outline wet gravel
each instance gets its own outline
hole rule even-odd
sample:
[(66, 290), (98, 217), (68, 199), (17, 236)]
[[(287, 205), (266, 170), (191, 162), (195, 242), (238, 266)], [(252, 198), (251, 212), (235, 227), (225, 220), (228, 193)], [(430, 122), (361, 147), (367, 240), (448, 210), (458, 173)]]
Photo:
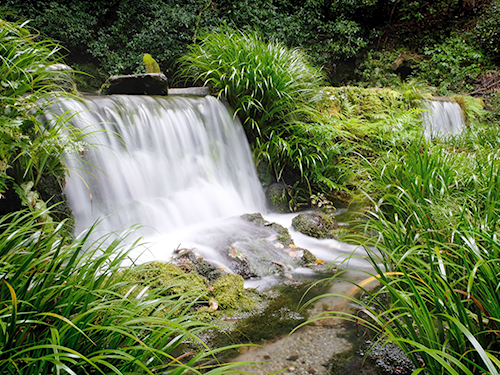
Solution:
[(299, 375), (308, 375), (312, 374), (321, 375), (328, 375), (330, 366), (329, 361), (334, 354), (340, 353), (351, 350), (352, 346), (346, 339), (337, 336), (343, 333), (343, 329), (339, 323), (329, 327), (319, 326), (306, 326), (296, 332), (290, 336), (277, 340), (271, 343), (266, 343), (265, 347), (247, 349), (249, 350), (234, 360), (239, 361), (257, 361), (261, 362), (254, 365), (238, 368), (254, 375), (267, 375), (285, 369), (284, 373), (291, 373)]
[[(258, 363), (248, 366), (237, 368), (254, 375), (267, 375), (282, 370), (284, 374), (311, 375), (329, 375), (331, 366), (330, 361), (334, 355), (351, 351), (354, 345), (345, 338), (349, 336), (346, 332), (346, 326), (341, 319), (325, 318), (314, 321), (290, 335), (267, 342), (260, 347), (247, 347), (243, 353), (232, 361), (257, 361)], [(339, 311), (350, 311), (353, 307), (348, 305), (346, 299), (339, 297), (326, 297), (316, 303), (313, 309), (310, 313), (310, 317), (320, 317), (326, 310)], [(344, 282), (333, 284), (331, 293), (343, 294), (352, 288), (352, 284)], [(363, 280), (367, 275), (360, 273), (350, 274), (350, 280)]]

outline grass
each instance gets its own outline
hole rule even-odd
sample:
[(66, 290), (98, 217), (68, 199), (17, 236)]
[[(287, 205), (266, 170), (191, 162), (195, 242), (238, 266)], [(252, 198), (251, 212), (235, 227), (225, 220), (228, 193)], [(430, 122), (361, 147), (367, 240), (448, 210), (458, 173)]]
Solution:
[(356, 224), (357, 233), (345, 235), (344, 240), (378, 250), (368, 253), (375, 272), (367, 281), (378, 279), (381, 287), (369, 292), (361, 282), (362, 298), (348, 297), (362, 306), (358, 314), (340, 316), (366, 325), (382, 343), (392, 342), (400, 346), (412, 361), (416, 369), (414, 373), (439, 374), (498, 374), (500, 370), (500, 281), (499, 223), (500, 195), (500, 156), (496, 124), (481, 122), (476, 102), (465, 99), (463, 103), (472, 102), (469, 127), (460, 137), (429, 141), (418, 135), (406, 137), (405, 147), (373, 148), (373, 153), (359, 153), (351, 159), (360, 176), (356, 183), (362, 194), (359, 199), (365, 202), (365, 212)]
[(324, 73), (310, 63), (306, 54), (299, 49), (291, 49), (276, 41), (264, 41), (262, 37), (255, 33), (243, 33), (223, 26), (218, 32), (202, 35), (199, 43), (191, 46), (190, 51), (179, 60), (181, 71), (179, 79), (190, 80), (202, 83), (211, 87), (214, 92), (226, 99), (241, 119), (253, 151), (256, 163), (262, 163), (268, 166), (277, 181), (283, 181), (292, 184), (299, 179), (303, 184), (301, 188), (307, 190), (307, 198), (311, 193), (312, 185), (320, 185), (326, 190), (335, 183), (323, 167), (328, 159), (326, 150), (333, 146), (332, 141), (336, 133), (332, 127), (318, 125), (317, 94), (324, 80)]
[(191, 314), (191, 306), (204, 302), (204, 297), (198, 293), (172, 293), (175, 283), (158, 285), (131, 282), (127, 276), (131, 271), (120, 266), (130, 249), (118, 239), (112, 240), (107, 236), (93, 242), (88, 241), (92, 229), (72, 241), (67, 236), (64, 223), (55, 224), (40, 222), (40, 214), (20, 212), (0, 219), (0, 353), (0, 366), (3, 374), (147, 374), (167, 372), (171, 374), (192, 373), (227, 374), (236, 364), (220, 365), (216, 359), (217, 353), (228, 348), (211, 351), (197, 338), (198, 334), (211, 326), (197, 321)]

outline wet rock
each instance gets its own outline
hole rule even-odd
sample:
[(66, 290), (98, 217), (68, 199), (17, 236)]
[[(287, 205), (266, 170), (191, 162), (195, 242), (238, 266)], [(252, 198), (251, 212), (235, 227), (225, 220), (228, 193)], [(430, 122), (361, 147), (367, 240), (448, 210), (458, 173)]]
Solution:
[(162, 73), (147, 73), (145, 74), (125, 75), (109, 77), (105, 83), (101, 86), (100, 93), (103, 95), (119, 94), (138, 95), (168, 95), (168, 81), (166, 76)]
[(275, 211), (280, 213), (284, 213), (291, 212), (289, 206), (288, 199), (286, 193), (285, 185), (282, 183), (272, 183), (266, 188), (265, 194), (267, 201), (271, 209)]
[[(367, 340), (366, 345), (372, 349), (367, 351), (368, 357), (375, 367), (379, 369), (384, 375), (410, 375), (416, 369), (412, 362), (399, 347), (391, 343), (376, 343), (372, 346), (371, 342)], [(362, 350), (359, 355), (365, 355)]]
[(294, 229), (306, 235), (317, 238), (334, 238), (333, 231), (338, 228), (337, 222), (328, 215), (319, 211), (314, 213), (302, 213), (293, 218), (292, 223)]
[(293, 240), (288, 230), (288, 229), (277, 223), (272, 223), (265, 220), (259, 212), (254, 214), (247, 214), (241, 215), (242, 219), (260, 227), (264, 227), (273, 231), (277, 234), (277, 239), (284, 247), (288, 247), (293, 244)]
[(225, 273), (224, 271), (212, 264), (206, 261), (198, 254), (192, 249), (188, 249), (184, 248), (181, 249), (177, 248), (173, 253), (174, 257), (173, 264), (177, 266), (187, 273), (194, 272), (199, 275), (211, 281), (215, 281), (216, 280)]
[(301, 265), (306, 266), (311, 265), (315, 265), (317, 261), (317, 259), (310, 251), (306, 249), (301, 249), (303, 250), (303, 254), (301, 258)]
[(261, 276), (256, 271), (252, 269), (251, 265), (247, 257), (243, 251), (234, 246), (229, 246), (225, 251), (224, 255), (229, 264), (230, 269), (238, 275), (242, 276), (245, 279), (249, 279), (253, 277), (257, 277)]

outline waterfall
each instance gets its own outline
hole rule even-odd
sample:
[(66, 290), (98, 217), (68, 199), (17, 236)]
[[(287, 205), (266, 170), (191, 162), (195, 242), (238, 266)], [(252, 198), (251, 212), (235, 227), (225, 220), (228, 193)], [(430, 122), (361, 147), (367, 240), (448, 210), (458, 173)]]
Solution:
[(426, 107), (427, 111), (424, 115), (424, 133), (426, 138), (429, 139), (436, 137), (442, 136), (446, 137), (451, 135), (452, 136), (460, 134), (463, 130), (465, 126), (461, 108), (456, 102), (448, 100), (433, 100), (428, 102)]
[(87, 97), (83, 100), (66, 99), (57, 104), (55, 113), (77, 113), (71, 120), (72, 125), (85, 130), (90, 147), (67, 161), (69, 171), (65, 191), (76, 220), (77, 231), (81, 231), (99, 221), (98, 230), (104, 233), (124, 230), (136, 224), (141, 226), (139, 233), (147, 241), (151, 240), (159, 250), (142, 261), (161, 258), (167, 260), (172, 251), (180, 244), (188, 228), (203, 228), (208, 222), (211, 226), (219, 220), (244, 213), (263, 212), (265, 208), (264, 195), (256, 174), (249, 146), (241, 125), (220, 101), (212, 97), (166, 97), (114, 95), (101, 97)]

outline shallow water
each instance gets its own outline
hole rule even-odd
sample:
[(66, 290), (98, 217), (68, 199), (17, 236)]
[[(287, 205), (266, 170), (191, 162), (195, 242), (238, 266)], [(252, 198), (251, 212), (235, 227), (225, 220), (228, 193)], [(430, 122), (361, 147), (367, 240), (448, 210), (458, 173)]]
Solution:
[[(322, 375), (329, 375), (329, 362), (333, 355), (352, 351), (354, 343), (346, 338), (356, 333), (350, 332), (341, 318), (327, 318), (324, 312), (335, 311), (353, 312), (356, 308), (347, 299), (336, 294), (343, 295), (353, 290), (353, 283), (360, 282), (368, 277), (367, 273), (361, 271), (349, 270), (342, 275), (342, 279), (337, 279), (331, 283), (329, 293), (333, 295), (324, 297), (316, 303), (310, 313), (311, 323), (302, 327), (289, 335), (283, 336), (267, 342), (257, 347), (248, 347), (237, 357), (232, 359), (233, 362), (248, 361), (257, 361), (254, 365), (239, 368), (255, 375), (266, 375), (285, 369), (285, 372), (301, 375), (307, 375), (311, 374)], [(375, 282), (370, 284), (368, 288), (373, 288), (378, 284)]]

